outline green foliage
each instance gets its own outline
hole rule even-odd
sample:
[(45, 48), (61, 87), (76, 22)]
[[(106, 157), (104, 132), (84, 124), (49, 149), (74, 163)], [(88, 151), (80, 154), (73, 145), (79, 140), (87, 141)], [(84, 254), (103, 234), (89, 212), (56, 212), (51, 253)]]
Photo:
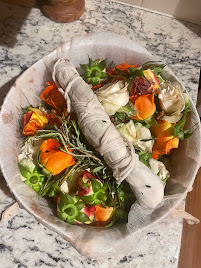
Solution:
[(145, 127), (149, 129), (151, 126), (157, 126), (157, 122), (154, 117), (154, 115), (153, 115), (148, 118), (144, 120), (137, 120), (133, 119), (131, 120), (135, 123), (140, 123)]
[[(82, 200), (86, 203), (92, 205), (96, 205), (100, 204), (105, 207), (106, 206), (114, 206), (114, 204), (110, 195), (108, 192), (107, 188), (107, 183), (102, 184), (102, 183), (95, 179), (96, 178), (91, 177), (91, 182), (93, 193), (94, 194), (82, 196), (79, 196), (81, 200)], [(82, 183), (81, 187), (83, 185)]]
[(34, 191), (38, 193), (40, 190), (44, 182), (45, 178), (45, 176), (41, 174), (36, 166), (32, 173), (31, 171), (24, 166), (19, 163), (18, 162), (18, 166), (21, 174), (23, 178), (25, 178), (24, 182), (31, 187)]
[(159, 80), (159, 84), (160, 83), (164, 82), (163, 77), (162, 79), (161, 74), (163, 70), (166, 65), (162, 63), (158, 62), (157, 62), (152, 61), (148, 62), (142, 65), (142, 69), (144, 70), (147, 69), (151, 69), (154, 73), (158, 79)]
[[(119, 114), (123, 114), (130, 118), (136, 115), (137, 113), (137, 111), (136, 111), (134, 106), (129, 102), (126, 106), (121, 107), (117, 112)], [(125, 118), (124, 119), (125, 121)]]
[(192, 128), (185, 130), (184, 131), (184, 127), (186, 123), (186, 121), (189, 115), (189, 111), (185, 112), (181, 120), (177, 123), (171, 128), (171, 132), (173, 136), (182, 140), (188, 139), (193, 133), (194, 131), (191, 132), (191, 130)]
[(105, 80), (108, 76), (106, 72), (106, 60), (104, 60), (102, 59), (93, 61), (93, 60), (89, 58), (89, 63), (87, 64), (82, 64), (80, 65), (84, 72), (82, 76), (84, 80), (88, 83), (93, 85), (94, 86), (95, 86), (101, 83), (101, 81)]
[(71, 224), (75, 224), (77, 222), (83, 223), (89, 221), (90, 221), (89, 217), (85, 214), (83, 210), (85, 206), (85, 203), (80, 200), (79, 197), (73, 195), (73, 196), (68, 195), (70, 194), (64, 194), (62, 193), (58, 202), (58, 207), (57, 214), (59, 218)]
[(152, 157), (152, 154), (148, 152), (142, 152), (138, 150), (135, 150), (135, 153), (139, 155), (139, 160), (147, 166), (150, 167), (149, 162), (149, 161)]

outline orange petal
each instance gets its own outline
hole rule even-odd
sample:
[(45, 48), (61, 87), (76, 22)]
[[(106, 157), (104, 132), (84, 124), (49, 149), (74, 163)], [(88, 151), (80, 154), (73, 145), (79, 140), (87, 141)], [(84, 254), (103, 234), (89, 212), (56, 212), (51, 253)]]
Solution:
[[(127, 63), (124, 63), (117, 65), (116, 68), (126, 73), (128, 72), (129, 67), (137, 68), (137, 65), (128, 65)], [(116, 75), (117, 73), (115, 67), (107, 71), (108, 75), (113, 76), (111, 75)]]
[(23, 131), (23, 135), (27, 136), (31, 136), (36, 134), (38, 130), (44, 129), (42, 128), (45, 126), (41, 126), (41, 122), (36, 118), (35, 118), (31, 120), (24, 126)]
[(52, 126), (56, 125), (59, 129), (61, 126), (61, 122), (58, 117), (57, 117), (53, 114), (51, 113), (47, 115), (48, 117), (48, 124)]
[(163, 155), (165, 154), (165, 150), (166, 146), (167, 143), (161, 143), (159, 144), (156, 142), (153, 147), (152, 151), (152, 155), (155, 160), (156, 158), (157, 160), (158, 156)]
[(155, 113), (156, 109), (156, 106), (154, 102), (154, 92), (153, 94), (139, 95), (137, 93), (137, 95), (130, 98), (130, 100), (136, 108), (138, 110), (138, 114), (131, 118), (138, 120), (144, 120), (151, 116)]
[(179, 139), (177, 138), (173, 138), (173, 139), (167, 142), (165, 149), (165, 154), (169, 154), (172, 149), (174, 148), (178, 148), (179, 144)]
[(48, 123), (48, 119), (45, 113), (36, 108), (32, 108), (32, 107), (28, 109), (32, 112), (33, 112), (31, 118), (32, 119), (36, 118), (40, 121), (41, 125), (41, 126), (45, 126), (46, 123)]
[(40, 96), (42, 100), (54, 108), (61, 113), (66, 110), (66, 101), (64, 97), (58, 89), (55, 83), (53, 81), (51, 82), (47, 82), (47, 83), (49, 86), (45, 88), (45, 89)]
[(72, 156), (66, 153), (61, 151), (57, 151), (49, 157), (45, 167), (50, 173), (54, 175), (58, 175), (60, 173), (68, 167), (69, 167), (75, 164), (75, 161)]
[(171, 132), (172, 124), (164, 120), (159, 120), (161, 121), (157, 121), (158, 126), (153, 126), (150, 128), (152, 133), (156, 139), (155, 143), (153, 147), (152, 153), (154, 157), (156, 157), (160, 155), (169, 154), (172, 149), (174, 148), (178, 148), (179, 143), (179, 139), (174, 137)]
[(41, 152), (45, 152), (49, 151), (47, 152), (58, 149), (60, 146), (60, 145), (57, 140), (53, 139), (50, 139), (43, 141), (40, 147), (40, 150)]
[(157, 122), (157, 126), (153, 126), (151, 127), (151, 131), (155, 137), (156, 138), (161, 140), (162, 141), (166, 141), (175, 137), (171, 134), (171, 130), (172, 124), (164, 120), (158, 120)]
[(39, 162), (45, 167), (47, 163), (50, 156), (56, 152), (56, 150), (51, 150), (53, 151), (45, 152), (41, 152), (39, 158)]
[[(75, 163), (75, 161), (72, 155), (69, 154), (64, 152), (59, 149), (60, 145), (55, 139), (50, 139), (43, 141), (43, 142), (40, 147), (40, 155), (39, 160), (41, 164), (45, 167), (47, 171), (54, 175), (58, 175), (60, 173), (68, 167), (74, 165)], [(69, 152), (72, 152), (72, 150), (69, 150)]]
[(108, 225), (110, 221), (115, 210), (115, 208), (111, 207), (107, 207), (105, 208), (100, 205), (96, 205), (95, 208), (96, 206), (96, 211), (94, 213), (96, 221), (96, 226), (102, 227)]

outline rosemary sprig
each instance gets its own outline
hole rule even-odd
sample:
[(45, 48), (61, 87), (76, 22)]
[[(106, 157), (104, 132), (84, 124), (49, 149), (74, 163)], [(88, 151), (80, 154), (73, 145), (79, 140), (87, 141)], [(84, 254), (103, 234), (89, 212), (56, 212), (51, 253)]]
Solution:
[(70, 180), (75, 173), (85, 169), (89, 168), (91, 173), (102, 181), (106, 182), (109, 194), (115, 200), (115, 207), (122, 207), (121, 201), (119, 195), (119, 190), (117, 186), (116, 181), (113, 176), (112, 170), (108, 167), (104, 160), (101, 156), (97, 155), (98, 154), (91, 146), (80, 131), (75, 121), (76, 120), (64, 119), (56, 115), (61, 122), (61, 126), (59, 129), (55, 124), (54, 126), (46, 125), (46, 129), (42, 130), (39, 130), (36, 139), (45, 138), (53, 138), (57, 140), (61, 145), (60, 150), (64, 152), (72, 155), (76, 161), (74, 165), (66, 169), (61, 176), (48, 178), (44, 186), (41, 190), (40, 194), (43, 195), (57, 182), (59, 188), (66, 180)]

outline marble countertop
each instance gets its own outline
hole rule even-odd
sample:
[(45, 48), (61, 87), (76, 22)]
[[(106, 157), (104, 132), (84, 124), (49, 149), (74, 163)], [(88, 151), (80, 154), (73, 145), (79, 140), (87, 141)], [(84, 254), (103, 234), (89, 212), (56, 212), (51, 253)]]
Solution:
[[(194, 102), (196, 101), (201, 57), (200, 53), (201, 41), (201, 27), (190, 23), (178, 21), (178, 20), (110, 1), (102, 0), (86, 0), (86, 11), (80, 19), (72, 23), (66, 24), (57, 24), (43, 16), (37, 8), (29, 9), (6, 4), (0, 2), (0, 97), (1, 105), (4, 97), (15, 80), (23, 71), (60, 44), (74, 36), (93, 32), (110, 31), (124, 35), (144, 46), (154, 55), (169, 65), (187, 88)], [(168, 218), (155, 226), (152, 231), (142, 237), (137, 248), (132, 249), (132, 253), (113, 257), (100, 261), (90, 259), (80, 255), (70, 244), (55, 233), (36, 221), (33, 216), (21, 208), (16, 214), (9, 218), (7, 222), (0, 224), (0, 247), (1, 267), (7, 268), (14, 267), (101, 267), (105, 268), (122, 267), (169, 267), (177, 268), (182, 229), (182, 220)], [(14, 198), (7, 187), (2, 175), (0, 179), (0, 213), (7, 207), (14, 202)]]

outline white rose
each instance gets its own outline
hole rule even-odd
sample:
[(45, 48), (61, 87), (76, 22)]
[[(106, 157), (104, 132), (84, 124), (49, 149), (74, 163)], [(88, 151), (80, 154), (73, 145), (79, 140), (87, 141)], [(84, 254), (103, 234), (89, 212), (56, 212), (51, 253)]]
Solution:
[(109, 115), (113, 115), (122, 107), (126, 105), (129, 101), (129, 94), (127, 90), (127, 83), (126, 85), (123, 81), (119, 81), (115, 83), (110, 83), (105, 85), (95, 92), (99, 100), (105, 109), (106, 113)]
[[(134, 124), (133, 121), (129, 121), (129, 122), (125, 124), (121, 124), (117, 126), (117, 130), (122, 134), (128, 139), (131, 141), (135, 148), (139, 149), (140, 151), (147, 152), (152, 152), (152, 148), (154, 143), (154, 141), (152, 138), (150, 130), (145, 127), (140, 123), (138, 123)], [(141, 141), (143, 140), (149, 140), (147, 141)]]
[[(150, 130), (142, 125), (141, 123), (137, 123), (135, 124), (136, 132), (136, 142), (134, 144), (135, 147), (141, 151), (148, 152), (152, 152), (152, 148), (154, 143), (154, 139), (152, 138)], [(146, 141), (141, 141), (143, 140), (148, 140)]]
[(170, 177), (170, 175), (169, 171), (168, 171), (163, 163), (157, 160), (151, 158), (149, 161), (150, 166), (152, 171), (153, 171), (153, 173), (159, 176), (161, 180), (167, 181), (165, 180)]
[(158, 95), (160, 105), (161, 109), (165, 112), (165, 115), (160, 118), (161, 120), (165, 120), (171, 123), (173, 123), (177, 122), (181, 119), (182, 115), (181, 112), (185, 109), (185, 105), (189, 102), (189, 98), (187, 94), (183, 92), (183, 89), (181, 84), (176, 81), (171, 83), (172, 82), (166, 81), (161, 85), (161, 89), (159, 94)]
[(120, 124), (116, 126), (117, 130), (129, 140), (134, 144), (134, 143), (136, 140), (136, 129), (134, 124), (133, 121), (129, 121), (128, 123), (124, 124)]

